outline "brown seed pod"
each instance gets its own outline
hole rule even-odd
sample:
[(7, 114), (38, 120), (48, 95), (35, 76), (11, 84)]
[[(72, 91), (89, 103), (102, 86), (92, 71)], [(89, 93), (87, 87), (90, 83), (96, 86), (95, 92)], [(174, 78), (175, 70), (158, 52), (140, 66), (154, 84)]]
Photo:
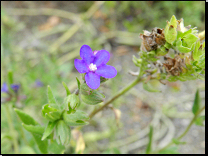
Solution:
[(142, 40), (141, 48), (139, 48), (143, 51), (147, 51), (146, 52), (148, 51), (155, 50), (157, 49), (159, 45), (164, 45), (166, 41), (165, 40), (164, 33), (164, 29), (154, 28), (152, 31), (152, 33), (148, 32), (150, 31), (144, 30), (144, 34), (140, 34), (140, 37)]
[(164, 64), (163, 62), (163, 65), (168, 73), (169, 73), (174, 76), (178, 76), (181, 75), (179, 74), (183, 72), (183, 67), (186, 67), (184, 57), (183, 59), (178, 55), (176, 56), (174, 56), (176, 57), (172, 59), (172, 58), (164, 56), (166, 57), (164, 57), (166, 60)]

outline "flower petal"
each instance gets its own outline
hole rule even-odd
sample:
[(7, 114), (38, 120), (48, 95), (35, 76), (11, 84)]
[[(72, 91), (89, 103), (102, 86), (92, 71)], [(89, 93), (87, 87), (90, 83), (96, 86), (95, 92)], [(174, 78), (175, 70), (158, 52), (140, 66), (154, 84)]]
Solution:
[(94, 57), (94, 55), (91, 48), (89, 48), (91, 47), (87, 45), (83, 45), (80, 49), (80, 56), (84, 61), (85, 59), (85, 61), (87, 64), (88, 65), (93, 61)]
[(6, 92), (4, 93), (8, 92), (8, 88), (6, 83), (4, 81), (2, 88), (1, 87), (1, 92)]
[(98, 75), (99, 75), (105, 78), (112, 78), (116, 76), (117, 75), (117, 71), (113, 66), (107, 65), (103, 65), (99, 66), (95, 73)]
[(89, 72), (85, 75), (85, 79), (88, 86), (92, 89), (97, 89), (100, 85), (100, 76), (96, 74), (93, 72)]
[(88, 67), (85, 62), (84, 60), (75, 59), (74, 62), (75, 67), (78, 71), (80, 73), (84, 73), (88, 72)]
[(101, 50), (97, 52), (95, 56), (94, 63), (94, 65), (95, 63), (97, 67), (103, 64), (105, 64), (109, 61), (110, 57), (110, 53), (108, 51), (104, 50)]

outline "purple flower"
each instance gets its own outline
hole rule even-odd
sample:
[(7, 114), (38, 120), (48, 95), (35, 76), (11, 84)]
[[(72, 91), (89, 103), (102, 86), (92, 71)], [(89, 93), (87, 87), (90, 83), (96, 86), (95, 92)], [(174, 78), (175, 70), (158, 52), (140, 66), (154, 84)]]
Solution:
[(36, 79), (35, 83), (35, 87), (42, 87), (43, 85), (43, 83), (38, 79)]
[(85, 78), (85, 80), (88, 86), (92, 89), (97, 89), (100, 85), (100, 76), (104, 77), (105, 78), (112, 78), (116, 76), (117, 75), (117, 71), (116, 70), (113, 66), (107, 65), (105, 64), (109, 61), (110, 57), (110, 53), (109, 52), (105, 50), (93, 51), (92, 50), (89, 45), (83, 45), (80, 50), (80, 56), (82, 59), (83, 60), (75, 59), (74, 61), (75, 67), (78, 71), (80, 73), (86, 73)]
[(12, 84), (11, 87), (13, 91), (17, 93), (20, 87), (20, 85), (18, 84)]
[(6, 83), (4, 81), (2, 88), (1, 87), (1, 92), (7, 93), (8, 92), (8, 88)]

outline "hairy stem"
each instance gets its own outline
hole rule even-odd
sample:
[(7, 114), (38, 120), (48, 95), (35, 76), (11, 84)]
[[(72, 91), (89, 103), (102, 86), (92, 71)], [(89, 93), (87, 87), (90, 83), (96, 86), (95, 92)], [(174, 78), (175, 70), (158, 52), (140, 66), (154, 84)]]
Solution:
[[(182, 139), (187, 133), (190, 129), (194, 122), (200, 114), (205, 108), (205, 104), (194, 116), (192, 120), (191, 120), (189, 124), (186, 128), (185, 131), (176, 139), (178, 140)], [(166, 145), (166, 146), (159, 150), (153, 153), (158, 153), (169, 147), (173, 144), (175, 143), (171, 142), (170, 143)]]
[(138, 76), (135, 80), (119, 92), (109, 100), (108, 101), (104, 103), (104, 105), (97, 109), (92, 112), (89, 116), (91, 118), (100, 111), (102, 110), (111, 103), (122, 95), (126, 93), (128, 91), (133, 87), (138, 84), (138, 83), (142, 81), (141, 76)]

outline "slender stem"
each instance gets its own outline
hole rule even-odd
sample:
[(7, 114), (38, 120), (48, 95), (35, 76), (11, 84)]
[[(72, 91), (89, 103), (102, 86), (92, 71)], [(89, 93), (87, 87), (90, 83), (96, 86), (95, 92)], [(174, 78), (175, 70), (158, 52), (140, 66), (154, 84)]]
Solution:
[[(182, 139), (187, 133), (190, 129), (194, 122), (201, 112), (205, 109), (205, 104), (195, 115), (185, 130), (177, 139), (178, 140)], [(175, 144), (171, 141), (170, 143), (161, 149), (157, 151), (153, 152), (156, 153), (160, 153), (158, 152), (162, 151), (167, 148), (173, 144)]]
[(124, 94), (137, 84), (142, 81), (141, 76), (138, 76), (135, 80), (126, 87), (116, 94), (116, 95), (106, 102), (105, 103), (104, 105), (97, 109), (92, 112), (89, 116), (91, 118), (100, 111), (102, 110), (111, 103), (119, 97)]
[(13, 136), (12, 142), (13, 140), (14, 150), (15, 154), (18, 154), (19, 153), (18, 144), (16, 137), (14, 133), (15, 132), (12, 120), (9, 106), (11, 105), (7, 104), (6, 107), (6, 111), (7, 119), (10, 131), (11, 135), (12, 136)]

